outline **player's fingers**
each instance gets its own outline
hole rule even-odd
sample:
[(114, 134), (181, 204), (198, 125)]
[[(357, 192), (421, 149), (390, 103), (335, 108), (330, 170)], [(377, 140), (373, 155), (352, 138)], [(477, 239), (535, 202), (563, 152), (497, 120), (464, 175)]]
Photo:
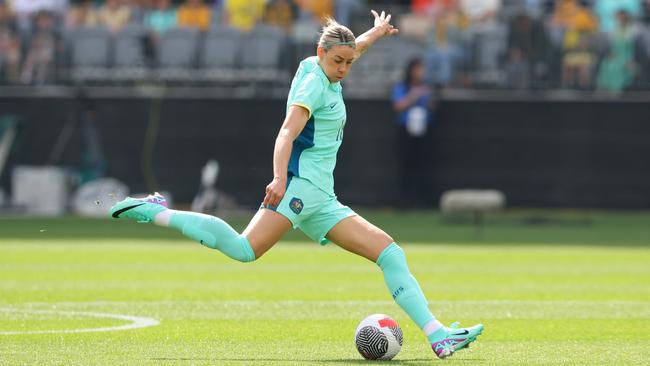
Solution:
[(392, 16), (391, 14), (388, 14), (386, 18), (386, 22), (389, 23)]
[(371, 12), (375, 18), (379, 17), (378, 13), (374, 10), (371, 10)]
[(264, 199), (265, 204), (272, 204), (275, 196), (274, 189), (273, 191), (272, 187), (269, 187), (267, 190), (265, 197), (265, 201)]
[(277, 207), (281, 201), (282, 197), (281, 195), (276, 195), (273, 202), (273, 206), (276, 206)]
[(385, 19), (385, 11), (382, 11), (381, 13), (381, 17), (379, 18), (384, 19)]
[(399, 33), (399, 30), (395, 28), (393, 29), (391, 29), (390, 34), (391, 35), (395, 35)]

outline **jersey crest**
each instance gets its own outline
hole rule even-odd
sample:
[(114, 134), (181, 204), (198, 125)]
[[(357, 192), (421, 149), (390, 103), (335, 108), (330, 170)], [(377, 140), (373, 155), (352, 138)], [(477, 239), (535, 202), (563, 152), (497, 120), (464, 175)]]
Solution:
[(300, 214), (303, 209), (304, 205), (301, 199), (295, 197), (293, 198), (292, 198), (289, 205), (291, 210), (296, 214)]

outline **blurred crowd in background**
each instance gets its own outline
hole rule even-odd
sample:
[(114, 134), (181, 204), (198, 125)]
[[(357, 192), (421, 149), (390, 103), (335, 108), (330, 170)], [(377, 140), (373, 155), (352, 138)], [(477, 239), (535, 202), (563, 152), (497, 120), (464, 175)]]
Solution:
[(299, 60), (314, 53), (320, 24), (325, 16), (332, 16), (358, 35), (373, 25), (369, 8), (391, 12), (401, 35), (385, 44), (383, 52), (370, 53), (359, 79), (373, 78), (381, 80), (367, 84), (367, 92), (380, 87), (387, 95), (412, 56), (420, 56), (425, 65), (427, 82), (441, 87), (600, 90), (615, 92), (650, 89), (650, 0), (413, 0), (409, 1), (347, 0), (0, 0), (0, 84), (25, 85), (84, 83), (112, 84), (126, 82), (236, 83), (253, 80), (285, 83)]

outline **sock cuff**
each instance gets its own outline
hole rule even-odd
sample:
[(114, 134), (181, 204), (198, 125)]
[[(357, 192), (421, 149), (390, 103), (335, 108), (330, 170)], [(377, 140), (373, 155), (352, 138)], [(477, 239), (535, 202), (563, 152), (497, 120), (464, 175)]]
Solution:
[(397, 244), (394, 242), (390, 244), (381, 252), (376, 261), (377, 265), (383, 268), (386, 263), (384, 263), (387, 257), (389, 257), (393, 252), (398, 251), (402, 251), (401, 247)]

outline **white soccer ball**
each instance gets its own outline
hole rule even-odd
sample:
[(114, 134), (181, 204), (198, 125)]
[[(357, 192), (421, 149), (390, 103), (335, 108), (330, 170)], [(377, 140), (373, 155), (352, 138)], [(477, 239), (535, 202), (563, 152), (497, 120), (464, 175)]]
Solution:
[(356, 329), (355, 338), (356, 347), (359, 352), (365, 359), (372, 360), (389, 360), (396, 356), (400, 350), (403, 343), (403, 333), (396, 321), (387, 315), (383, 314), (373, 314), (362, 320)]

